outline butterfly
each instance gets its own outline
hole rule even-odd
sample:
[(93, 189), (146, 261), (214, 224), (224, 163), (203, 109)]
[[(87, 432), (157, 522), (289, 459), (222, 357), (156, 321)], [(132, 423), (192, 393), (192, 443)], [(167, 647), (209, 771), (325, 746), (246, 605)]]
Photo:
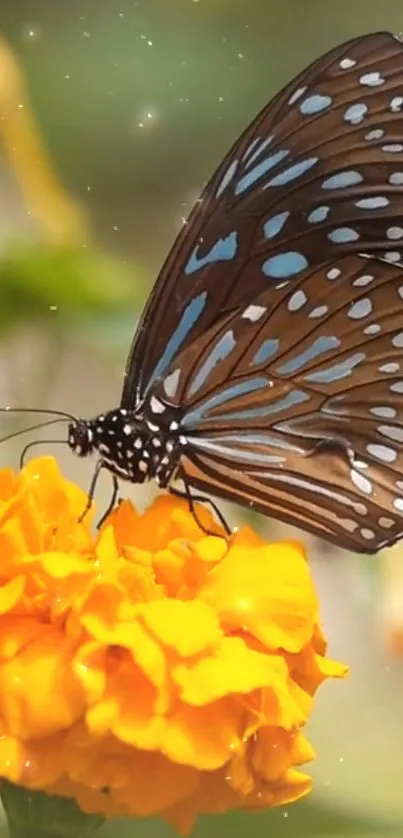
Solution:
[(115, 477), (137, 484), (152, 479), (173, 493), (179, 478), (192, 506), (192, 488), (247, 506), (354, 551), (375, 552), (403, 536), (403, 40), (385, 32), (352, 39), (315, 61), (269, 103), (236, 142), (211, 179), (174, 244), (146, 304), (127, 361), (120, 407), (95, 418), (70, 422), (67, 443), (78, 456), (100, 455), (94, 480), (102, 467), (110, 470)]

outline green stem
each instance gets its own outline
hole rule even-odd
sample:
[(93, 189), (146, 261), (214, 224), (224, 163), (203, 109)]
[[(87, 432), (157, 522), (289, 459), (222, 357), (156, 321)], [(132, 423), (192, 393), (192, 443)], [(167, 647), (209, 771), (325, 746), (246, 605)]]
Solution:
[(7, 781), (1, 781), (1, 796), (7, 819), (10, 838), (87, 838), (94, 834), (104, 821), (102, 815), (87, 815), (80, 810), (74, 800), (55, 796), (49, 796), (42, 792), (26, 790)]
[(8, 828), (9, 838), (61, 838), (61, 833), (58, 831), (51, 831), (47, 830), (45, 831), (40, 827), (25, 825), (23, 825), (19, 822), (8, 821)]

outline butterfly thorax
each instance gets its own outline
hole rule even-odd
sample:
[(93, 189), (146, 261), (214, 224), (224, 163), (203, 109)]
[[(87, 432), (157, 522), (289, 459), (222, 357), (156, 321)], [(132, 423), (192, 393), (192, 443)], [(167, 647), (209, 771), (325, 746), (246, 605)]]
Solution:
[(160, 487), (166, 487), (174, 476), (178, 468), (180, 454), (178, 432), (179, 423), (172, 420), (168, 428), (161, 427), (152, 417), (152, 422), (144, 415), (123, 409), (117, 409), (88, 420), (80, 419), (68, 426), (68, 443), (71, 449), (77, 456), (84, 457), (98, 453), (105, 466), (118, 477), (134, 483), (142, 483), (153, 477)]

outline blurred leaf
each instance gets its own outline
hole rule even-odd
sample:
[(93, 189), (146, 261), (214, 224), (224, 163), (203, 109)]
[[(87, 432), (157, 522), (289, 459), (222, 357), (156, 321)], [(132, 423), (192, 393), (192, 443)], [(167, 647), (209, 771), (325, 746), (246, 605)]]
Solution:
[(50, 328), (82, 325), (83, 316), (94, 320), (96, 315), (115, 316), (123, 312), (128, 304), (134, 313), (144, 295), (144, 276), (137, 270), (130, 271), (106, 255), (93, 249), (58, 249), (41, 246), (22, 247), (19, 243), (0, 256), (0, 282), (2, 303), (0, 309), (0, 334), (7, 332), (25, 320), (41, 320)]
[[(293, 804), (289, 809), (282, 808), (259, 814), (237, 813), (222, 816), (201, 818), (192, 833), (190, 838), (259, 838), (263, 835), (273, 838), (337, 838), (363, 838), (402, 838), (402, 826), (357, 817), (352, 813), (346, 813), (339, 810), (322, 807), (305, 802)], [(141, 821), (123, 819), (106, 822), (97, 833), (100, 838), (167, 838), (178, 838), (177, 834), (170, 826), (155, 818), (151, 818)], [(8, 832), (4, 822), (0, 827), (0, 838), (7, 838)]]
[[(214, 817), (201, 817), (190, 838), (260, 838), (263, 834), (275, 838), (300, 838), (304, 836), (311, 838), (337, 838), (342, 836), (374, 838), (380, 836), (391, 838), (401, 838), (402, 832), (401, 827), (358, 817), (353, 814), (314, 805), (304, 802), (286, 808), (275, 809), (267, 813), (245, 813), (241, 812)], [(104, 824), (99, 833), (99, 838), (138, 838), (175, 838), (176, 833), (167, 825), (156, 819), (142, 821), (122, 820)]]
[(12, 838), (34, 838), (38, 836), (45, 838), (87, 838), (93, 837), (104, 820), (103, 815), (86, 814), (79, 808), (75, 800), (55, 795), (51, 796), (40, 790), (29, 790), (3, 779), (1, 786), (1, 798)]

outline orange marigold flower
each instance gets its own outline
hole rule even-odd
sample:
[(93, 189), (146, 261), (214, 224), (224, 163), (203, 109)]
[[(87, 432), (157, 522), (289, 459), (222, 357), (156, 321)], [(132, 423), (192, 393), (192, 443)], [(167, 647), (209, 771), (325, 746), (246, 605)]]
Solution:
[[(311, 711), (313, 693), (325, 678), (343, 676), (347, 668), (326, 658), (326, 645), (319, 627), (318, 602), (303, 549), (297, 542), (268, 544), (246, 527), (227, 541), (223, 536), (205, 536), (182, 501), (161, 495), (142, 516), (126, 501), (111, 514), (95, 538), (86, 523), (78, 523), (86, 501), (84, 493), (61, 476), (53, 458), (32, 461), (20, 474), (0, 471), (0, 776), (25, 787), (76, 798), (84, 811), (137, 816), (161, 815), (185, 833), (200, 812), (222, 812), (234, 808), (259, 809), (297, 800), (311, 789), (311, 779), (298, 768), (315, 756), (302, 731)], [(197, 511), (204, 523), (217, 529), (205, 507)]]

